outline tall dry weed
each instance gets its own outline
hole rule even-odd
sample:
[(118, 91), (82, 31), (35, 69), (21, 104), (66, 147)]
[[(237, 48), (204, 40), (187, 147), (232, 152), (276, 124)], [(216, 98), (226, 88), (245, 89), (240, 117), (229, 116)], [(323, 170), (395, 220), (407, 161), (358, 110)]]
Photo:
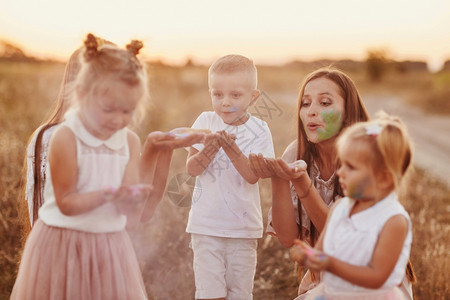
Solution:
[[(1, 197), (0, 224), (0, 299), (7, 299), (14, 283), (16, 270), (20, 256), (20, 229), (17, 219), (21, 171), (26, 144), (30, 135), (51, 108), (57, 94), (64, 66), (57, 64), (15, 64), (1, 63), (0, 68), (0, 193)], [(150, 299), (193, 299), (195, 289), (192, 268), (192, 252), (189, 247), (190, 237), (185, 231), (189, 207), (175, 205), (166, 194), (152, 220), (131, 234), (140, 263)], [(406, 208), (410, 212), (414, 228), (414, 239), (411, 259), (416, 270), (418, 282), (414, 287), (416, 299), (445, 299), (450, 294), (447, 272), (450, 268), (449, 261), (449, 189), (437, 182), (425, 173), (413, 175), (405, 201)], [(176, 67), (153, 64), (149, 66), (151, 94), (153, 104), (148, 117), (138, 131), (142, 139), (152, 130), (169, 130), (175, 127), (190, 126), (199, 114), (211, 108), (207, 84), (207, 68), (199, 66)], [(291, 67), (259, 67), (259, 86), (264, 92), (265, 104), (251, 110), (254, 115), (264, 118), (270, 126), (274, 140), (276, 154), (281, 155), (285, 147), (295, 138), (296, 96), (298, 86), (308, 70)], [(297, 282), (296, 266), (290, 262), (287, 250), (274, 238), (266, 235), (259, 241), (257, 270), (255, 279), (254, 300), (291, 299), (295, 297)], [(177, 150), (174, 154), (169, 176), (169, 181), (185, 171), (186, 150)], [(263, 215), (267, 215), (271, 199), (270, 180), (261, 180), (260, 185)], [(363, 92), (373, 89), (366, 81), (363, 73), (351, 73), (352, 77)], [(400, 78), (391, 87), (388, 83), (386, 92), (402, 90), (405, 86)], [(419, 80), (407, 77), (407, 80)]]

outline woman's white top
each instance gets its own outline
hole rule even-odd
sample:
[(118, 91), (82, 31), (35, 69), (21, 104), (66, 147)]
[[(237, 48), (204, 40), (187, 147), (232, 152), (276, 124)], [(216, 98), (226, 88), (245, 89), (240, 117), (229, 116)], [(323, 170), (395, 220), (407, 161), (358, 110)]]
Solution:
[[(95, 137), (88, 132), (84, 126), (78, 115), (78, 110), (71, 111), (66, 114), (66, 120), (58, 126), (67, 126), (74, 134), (76, 139), (78, 172), (77, 193), (85, 193), (100, 190), (106, 187), (113, 187), (117, 188), (121, 185), (124, 173), (129, 160), (129, 149), (127, 137), (128, 129), (124, 128), (118, 131), (107, 140), (102, 140)], [(92, 210), (79, 215), (69, 216), (63, 214), (59, 209), (55, 199), (50, 169), (50, 164), (47, 164), (46, 173), (47, 177), (44, 194), (44, 203), (39, 212), (39, 217), (46, 225), (66, 228), (83, 231), (98, 233), (119, 231), (124, 229), (126, 224), (126, 216), (118, 213), (114, 204), (106, 203)]]
[[(397, 194), (394, 191), (385, 198), (371, 207), (365, 210), (350, 216), (348, 216), (355, 202), (346, 196), (335, 208), (327, 226), (323, 244), (323, 248), (325, 253), (350, 264), (361, 266), (366, 266), (370, 263), (379, 235), (387, 221), (392, 217), (396, 215), (403, 215), (409, 222), (408, 232), (400, 255), (393, 271), (381, 288), (382, 289), (392, 288), (399, 285), (405, 276), (405, 269), (409, 258), (412, 239), (412, 233), (411, 222), (408, 214), (398, 200)], [(371, 291), (371, 289), (364, 288), (353, 284), (330, 273), (324, 271), (323, 278), (326, 287), (331, 291)]]

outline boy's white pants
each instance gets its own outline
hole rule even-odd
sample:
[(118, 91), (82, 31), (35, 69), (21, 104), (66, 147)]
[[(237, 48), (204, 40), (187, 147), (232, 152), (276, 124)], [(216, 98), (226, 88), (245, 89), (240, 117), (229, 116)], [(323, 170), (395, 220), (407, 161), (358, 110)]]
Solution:
[(193, 266), (195, 278), (196, 291), (195, 295), (196, 299), (201, 299), (220, 298), (224, 297), (228, 300), (249, 300), (254, 299), (252, 295), (257, 258), (257, 239), (235, 238), (227, 238), (195, 234), (191, 234), (191, 245), (194, 255)]

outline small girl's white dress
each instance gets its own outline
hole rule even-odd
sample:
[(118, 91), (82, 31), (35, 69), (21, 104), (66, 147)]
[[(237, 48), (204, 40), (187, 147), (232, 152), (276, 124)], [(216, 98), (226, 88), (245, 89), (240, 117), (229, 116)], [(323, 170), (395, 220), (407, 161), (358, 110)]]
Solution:
[(366, 266), (370, 263), (379, 235), (387, 221), (395, 215), (402, 215), (408, 220), (409, 228), (401, 253), (392, 272), (384, 284), (378, 289), (368, 289), (351, 283), (328, 272), (324, 272), (322, 283), (308, 293), (306, 299), (325, 299), (329, 300), (352, 299), (406, 299), (404, 294), (399, 288), (405, 276), (405, 270), (409, 257), (412, 239), (412, 233), (411, 222), (408, 214), (398, 200), (396, 193), (392, 192), (385, 198), (371, 207), (359, 213), (349, 216), (351, 209), (355, 202), (347, 197), (343, 198), (335, 208), (327, 226), (323, 244), (323, 248), (325, 253), (353, 265)]
[[(63, 215), (56, 204), (49, 164), (46, 169), (47, 177), (44, 194), (44, 203), (39, 212), (39, 218), (32, 229), (25, 246), (16, 282), (11, 295), (12, 299), (147, 299), (144, 283), (134, 249), (128, 234), (125, 229), (126, 217), (118, 213), (114, 205), (108, 203), (80, 215), (72, 216)], [(117, 187), (121, 185), (124, 172), (129, 160), (128, 128), (120, 130), (107, 140), (100, 140), (89, 133), (83, 125), (76, 110), (67, 113), (65, 121), (57, 126), (66, 126), (74, 133), (77, 145), (78, 178), (77, 189), (79, 193), (91, 192), (108, 186)]]

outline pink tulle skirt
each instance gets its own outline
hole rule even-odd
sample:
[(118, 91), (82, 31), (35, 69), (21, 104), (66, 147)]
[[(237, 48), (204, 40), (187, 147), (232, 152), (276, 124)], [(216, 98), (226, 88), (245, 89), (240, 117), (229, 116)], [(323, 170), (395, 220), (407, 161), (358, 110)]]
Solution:
[(146, 293), (139, 265), (130, 239), (126, 231), (98, 234), (48, 226), (38, 219), (30, 234), (26, 243), (16, 281), (10, 299), (134, 299), (147, 299)]

